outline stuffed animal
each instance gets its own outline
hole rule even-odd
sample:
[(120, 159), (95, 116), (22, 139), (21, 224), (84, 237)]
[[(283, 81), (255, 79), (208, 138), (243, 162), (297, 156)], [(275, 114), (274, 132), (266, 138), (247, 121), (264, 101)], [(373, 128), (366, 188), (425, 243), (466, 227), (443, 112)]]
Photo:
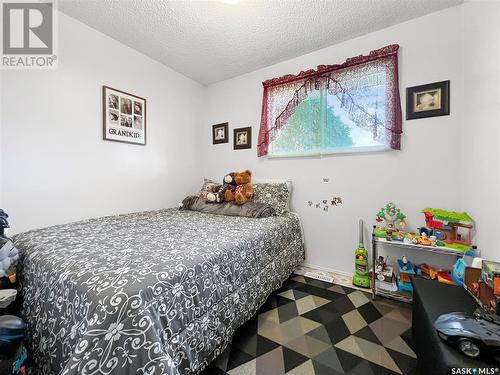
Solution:
[(234, 201), (238, 204), (241, 205), (247, 202), (253, 198), (254, 191), (251, 182), (251, 170), (246, 170), (242, 172), (234, 172), (234, 180), (237, 184), (236, 188), (229, 190), (225, 191), (225, 200), (228, 202)]
[(212, 193), (217, 190), (217, 188), (221, 186), (220, 184), (213, 182), (205, 182), (200, 192), (197, 193), (197, 196), (201, 198), (207, 198), (208, 193)]
[(211, 192), (208, 193), (205, 197), (208, 202), (215, 203), (221, 203), (225, 201), (225, 192), (228, 190), (234, 190), (237, 186), (235, 179), (235, 172), (232, 172), (224, 176), (222, 185), (218, 185), (212, 188)]
[(217, 185), (219, 186), (214, 187), (211, 192), (207, 193), (206, 198), (207, 201), (211, 203), (220, 203), (224, 202), (225, 193), (224, 195), (225, 190), (222, 185)]
[(237, 172), (232, 172), (228, 174), (223, 178), (223, 186), (225, 190), (232, 190), (237, 187), (237, 182), (236, 184), (235, 177)]
[(10, 267), (16, 264), (19, 257), (18, 252), (11, 241), (6, 239), (2, 237), (0, 240), (0, 278), (3, 277), (8, 276), (8, 271)]

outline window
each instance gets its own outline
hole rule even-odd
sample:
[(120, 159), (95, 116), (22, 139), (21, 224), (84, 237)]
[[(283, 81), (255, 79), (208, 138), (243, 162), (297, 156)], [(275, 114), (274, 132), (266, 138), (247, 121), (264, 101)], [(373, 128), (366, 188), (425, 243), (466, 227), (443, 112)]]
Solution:
[(401, 125), (401, 112), (397, 74), (397, 44), (372, 52), (368, 55), (347, 60), (343, 65), (321, 66), (315, 71), (302, 72), (296, 76), (286, 76), (263, 82), (264, 89), (261, 125), (259, 134), (258, 155), (281, 156), (291, 156), (393, 149), (400, 149)]

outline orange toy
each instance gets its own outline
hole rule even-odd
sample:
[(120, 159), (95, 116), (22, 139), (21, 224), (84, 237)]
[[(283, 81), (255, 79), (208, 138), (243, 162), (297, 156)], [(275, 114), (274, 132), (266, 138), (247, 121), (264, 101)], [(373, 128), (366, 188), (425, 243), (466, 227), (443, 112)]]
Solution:
[(420, 265), (421, 272), (426, 274), (432, 279), (436, 279), (440, 270), (424, 263), (425, 264)]
[(450, 271), (439, 271), (437, 277), (439, 282), (451, 285), (455, 285), (455, 282), (454, 282)]
[(426, 233), (423, 233), (417, 238), (417, 242), (422, 245), (427, 246), (431, 246), (431, 242), (428, 238)]

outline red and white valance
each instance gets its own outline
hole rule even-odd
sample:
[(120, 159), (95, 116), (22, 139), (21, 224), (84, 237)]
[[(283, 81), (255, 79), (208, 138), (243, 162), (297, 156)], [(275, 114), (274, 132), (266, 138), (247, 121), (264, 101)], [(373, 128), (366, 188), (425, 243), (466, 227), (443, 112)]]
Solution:
[[(399, 150), (402, 131), (402, 120), (398, 76), (398, 45), (390, 45), (364, 55), (347, 59), (342, 65), (321, 65), (315, 70), (302, 71), (297, 75), (289, 75), (264, 81), (261, 122), (258, 140), (258, 157), (267, 155), (270, 144), (292, 115), (299, 104), (314, 90), (324, 90), (328, 94), (336, 97), (348, 115), (351, 121), (361, 128), (370, 131), (375, 139), (393, 149)], [(358, 90), (368, 87), (382, 85), (384, 89), (384, 112), (381, 117), (368, 108), (352, 94)]]

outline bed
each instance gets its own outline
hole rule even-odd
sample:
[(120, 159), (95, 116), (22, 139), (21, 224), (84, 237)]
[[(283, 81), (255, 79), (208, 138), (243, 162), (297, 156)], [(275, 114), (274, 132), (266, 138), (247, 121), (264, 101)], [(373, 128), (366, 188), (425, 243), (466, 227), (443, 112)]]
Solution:
[(256, 313), (271, 292), (276, 289), (304, 259), (300, 222), (294, 213), (264, 218), (233, 217), (170, 209), (93, 219), (26, 232), (14, 237), (15, 244), (21, 252), (23, 299), (22, 313), (28, 327), (27, 338), (35, 363), (43, 374), (197, 374), (218, 356), (230, 341), (235, 330)]

